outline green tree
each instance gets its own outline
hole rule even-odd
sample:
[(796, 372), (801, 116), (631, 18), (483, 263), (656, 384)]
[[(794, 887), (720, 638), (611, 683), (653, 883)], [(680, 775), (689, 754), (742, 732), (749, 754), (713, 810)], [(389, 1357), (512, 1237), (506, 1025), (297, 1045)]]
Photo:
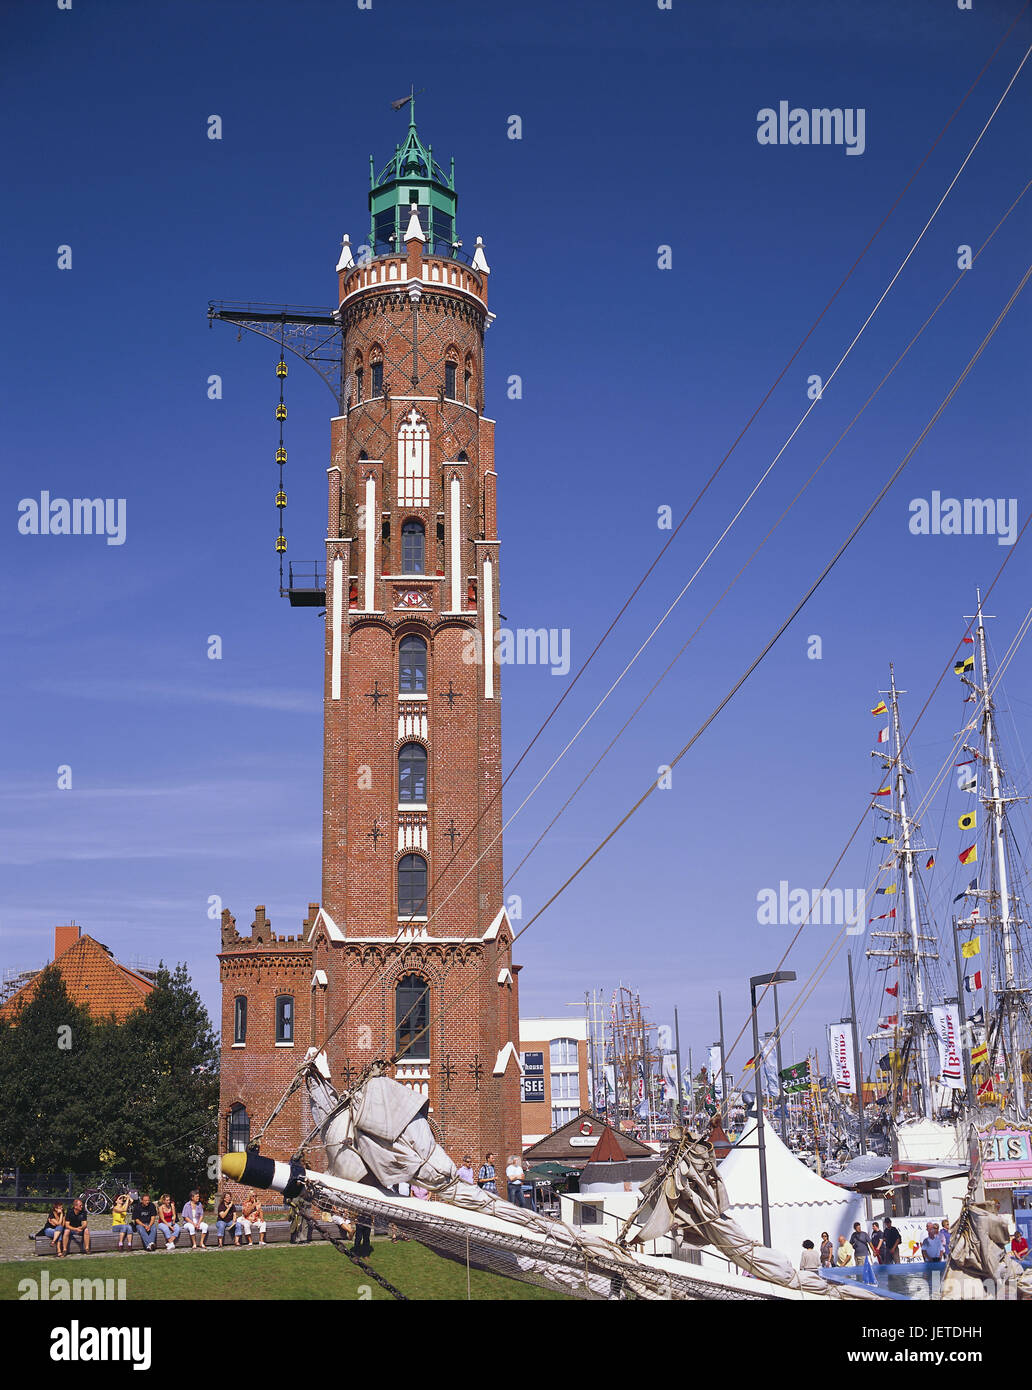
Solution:
[(38, 975), (33, 997), (22, 1006), (11, 1022), (0, 1024), (0, 1153), (6, 1163), (37, 1172), (95, 1172), (100, 1161), (103, 1096), (98, 1100), (94, 1087), (98, 1050), (98, 1027), (87, 1010), (70, 1000), (61, 972), (51, 964)]
[(218, 1041), (199, 995), (193, 988), (185, 965), (179, 964), (173, 973), (162, 966), (144, 1007), (130, 1016), (122, 1026), (110, 1030), (105, 1041), (110, 1064), (120, 1076), (122, 1099), (118, 1114), (107, 1130), (107, 1146), (117, 1155), (119, 1166), (129, 1166), (158, 1191), (168, 1191), (181, 1202), (192, 1186), (207, 1186), (208, 1158), (217, 1152), (219, 1073)]

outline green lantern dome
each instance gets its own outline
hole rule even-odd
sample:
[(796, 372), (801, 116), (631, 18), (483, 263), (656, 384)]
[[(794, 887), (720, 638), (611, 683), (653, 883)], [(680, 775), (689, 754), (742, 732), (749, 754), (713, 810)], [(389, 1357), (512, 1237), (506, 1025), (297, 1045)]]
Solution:
[(404, 249), (404, 234), (409, 224), (412, 203), (417, 205), (420, 224), (427, 241), (427, 254), (457, 258), (458, 250), (455, 220), (457, 197), (454, 187), (454, 158), (448, 176), (432, 156), (432, 147), (423, 145), (417, 133), (414, 116), (414, 98), (409, 97), (410, 121), (406, 140), (396, 147), (395, 154), (377, 176), (371, 155), (369, 205), (371, 217), (370, 243), (376, 256)]

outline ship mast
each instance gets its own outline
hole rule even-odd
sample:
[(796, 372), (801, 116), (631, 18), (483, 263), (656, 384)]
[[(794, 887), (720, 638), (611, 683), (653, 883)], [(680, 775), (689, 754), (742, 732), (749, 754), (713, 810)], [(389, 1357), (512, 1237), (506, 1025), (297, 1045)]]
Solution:
[(913, 844), (918, 825), (911, 817), (908, 804), (906, 774), (908, 770), (903, 759), (903, 743), (898, 704), (899, 691), (895, 685), (894, 668), (890, 662), (890, 689), (880, 693), (888, 696), (892, 745), (891, 765), (895, 766), (893, 818), (899, 823), (894, 855), (905, 886), (905, 924), (892, 933), (872, 932), (873, 937), (890, 937), (896, 943), (890, 951), (868, 950), (867, 956), (898, 956), (901, 964), (899, 1015), (916, 1047), (921, 1114), (931, 1119), (933, 1108), (928, 1046), (931, 1025), (922, 961), (927, 958), (937, 958), (937, 951), (924, 949), (923, 943), (934, 943), (935, 938), (921, 931), (921, 919), (918, 908), (914, 856), (924, 851)]
[(1026, 989), (1018, 985), (1015, 969), (1014, 930), (1019, 921), (1014, 912), (1010, 892), (1006, 843), (1007, 831), (1006, 808), (1008, 802), (1018, 798), (1002, 796), (996, 730), (990, 689), (986, 637), (983, 620), (983, 616), (980, 589), (976, 594), (976, 636), (979, 664), (980, 687), (975, 687), (982, 700), (982, 734), (989, 779), (989, 794), (981, 798), (987, 814), (989, 846), (994, 855), (999, 910), (997, 919), (1002, 946), (1003, 986), (998, 989), (990, 971), (990, 985), (995, 991), (1001, 1026), (1006, 1025), (1009, 1074), (1013, 1076), (1015, 1108), (1019, 1119), (1027, 1119), (1027, 1105), (1019, 1037), (1020, 1016), (1027, 1010)]

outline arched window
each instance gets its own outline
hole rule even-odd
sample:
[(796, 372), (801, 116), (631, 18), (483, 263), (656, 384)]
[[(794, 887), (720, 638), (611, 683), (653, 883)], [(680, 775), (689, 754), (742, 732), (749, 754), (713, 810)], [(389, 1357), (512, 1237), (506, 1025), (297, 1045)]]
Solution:
[(363, 398), (364, 368), (361, 354), (357, 354), (354, 360), (354, 371), (356, 386), (356, 404), (362, 402)]
[(395, 987), (395, 1055), (408, 1060), (430, 1060), (429, 1032), (430, 1010), (430, 991), (428, 983), (416, 974), (402, 976)]
[(456, 392), (456, 383), (457, 363), (453, 361), (446, 361), (445, 366), (445, 397), (449, 399), (457, 399)]
[(402, 542), (401, 571), (405, 574), (425, 574), (425, 529), (423, 523), (417, 520), (406, 520), (402, 526)]
[(399, 646), (399, 694), (425, 693), (427, 686), (427, 643), (421, 638), (414, 635), (407, 635), (401, 639)]
[(250, 1136), (250, 1128), (249, 1119), (245, 1107), (238, 1102), (231, 1107), (227, 1120), (227, 1139), (226, 1146), (227, 1152), (242, 1152), (246, 1149)]
[(473, 389), (473, 362), (471, 356), (467, 355), (464, 364), (464, 403), (467, 405), (471, 404), (471, 393)]
[(236, 996), (234, 1002), (234, 1030), (233, 1043), (241, 1045), (246, 1043), (247, 1017), (247, 996)]
[(370, 349), (370, 392), (371, 398), (376, 398), (382, 395), (383, 389), (383, 364), (381, 351), (378, 346)]
[(578, 1044), (576, 1039), (570, 1038), (559, 1038), (551, 1040), (550, 1047), (550, 1061), (552, 1066), (575, 1066), (578, 1062)]
[(400, 750), (398, 756), (398, 795), (400, 803), (427, 803), (427, 751), (420, 743), (406, 743)]
[(278, 995), (275, 1002), (275, 1042), (280, 1043), (294, 1043), (294, 1001), (293, 996), (285, 995)]
[(427, 913), (427, 863), (420, 855), (407, 854), (398, 862), (397, 873), (398, 897), (398, 917), (425, 917)]
[(397, 441), (398, 455), (398, 501), (400, 506), (425, 507), (430, 505), (430, 433), (426, 423), (413, 408), (409, 412), (400, 428)]

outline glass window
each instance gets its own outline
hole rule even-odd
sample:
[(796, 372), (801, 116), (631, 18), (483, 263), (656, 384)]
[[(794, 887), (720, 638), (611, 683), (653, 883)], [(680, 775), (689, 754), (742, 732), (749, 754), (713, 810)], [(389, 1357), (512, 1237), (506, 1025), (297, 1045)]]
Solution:
[(468, 405), (470, 404), (470, 391), (471, 373), (468, 368), (464, 373), (464, 403)]
[(398, 912), (400, 917), (425, 916), (427, 912), (427, 863), (420, 855), (410, 854), (402, 857), (398, 864), (397, 874), (398, 888)]
[(427, 800), (427, 751), (421, 744), (409, 743), (403, 745), (398, 755), (398, 798), (400, 803), (412, 802), (424, 804)]
[(451, 399), (456, 399), (456, 378), (457, 364), (453, 362), (445, 362), (445, 397)]
[(231, 1107), (228, 1117), (227, 1126), (227, 1152), (243, 1152), (248, 1144), (250, 1136), (249, 1118), (245, 1108), (242, 1104), (236, 1104)]
[(234, 1003), (234, 1035), (233, 1040), (235, 1044), (244, 1044), (246, 1040), (247, 1014), (247, 1001), (246, 996), (236, 996)]
[(430, 991), (428, 983), (417, 975), (411, 974), (400, 978), (395, 990), (395, 1053), (400, 1058), (423, 1060), (430, 1058), (429, 1033), (429, 1015)]
[(555, 1130), (575, 1119), (578, 1113), (576, 1107), (552, 1106), (552, 1129)]
[(576, 1039), (561, 1038), (552, 1040), (550, 1044), (550, 1058), (552, 1066), (563, 1066), (576, 1065), (578, 1061), (578, 1044)]
[(276, 1030), (275, 1037), (277, 1043), (292, 1043), (294, 1039), (294, 1001), (293, 996), (277, 995), (275, 1008)]
[(563, 1100), (579, 1100), (579, 1075), (575, 1072), (550, 1072), (551, 1097), (552, 1101)]
[(362, 368), (358, 368), (355, 373), (356, 379), (356, 403), (361, 403), (363, 400), (363, 390), (364, 372)]
[(402, 574), (425, 574), (425, 529), (423, 523), (417, 520), (407, 520), (402, 527)]
[(421, 637), (409, 635), (402, 638), (399, 647), (399, 693), (425, 693), (427, 684), (427, 644)]
[(371, 396), (375, 398), (381, 396), (383, 388), (383, 365), (382, 361), (376, 361), (371, 363)]

